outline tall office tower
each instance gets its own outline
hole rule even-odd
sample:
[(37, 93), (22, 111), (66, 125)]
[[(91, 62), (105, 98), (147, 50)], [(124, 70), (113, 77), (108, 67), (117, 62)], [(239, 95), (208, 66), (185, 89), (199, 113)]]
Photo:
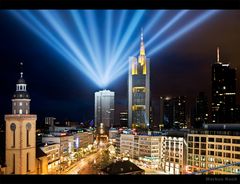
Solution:
[(146, 57), (145, 52), (143, 37), (143, 33), (142, 31), (141, 36), (140, 53), (138, 57), (139, 58), (134, 57), (130, 57), (129, 60), (129, 67), (128, 88), (128, 120), (129, 128), (134, 128), (146, 130), (149, 126), (149, 115), (150, 93), (150, 60)]
[(123, 127), (128, 127), (128, 112), (120, 112), (119, 116), (120, 126)]
[(174, 121), (173, 119), (174, 115), (173, 117), (174, 102), (172, 98), (170, 97), (160, 97), (160, 124), (165, 128), (163, 129), (168, 129), (173, 127), (173, 123)]
[(224, 64), (220, 61), (219, 52), (219, 48), (217, 48), (217, 62), (212, 65), (212, 123), (215, 124), (235, 123), (235, 118), (236, 98), (236, 69), (230, 68), (230, 64)]
[(96, 129), (100, 128), (100, 124), (103, 123), (103, 128), (104, 126), (105, 130), (109, 130), (110, 127), (113, 126), (114, 122), (114, 97), (115, 93), (108, 90), (101, 90), (103, 91), (95, 92), (95, 126), (98, 128)]
[(177, 128), (185, 128), (186, 126), (186, 97), (184, 96), (181, 96), (173, 98), (169, 97), (160, 97), (160, 124), (164, 126), (164, 129)]
[(23, 78), (23, 72), (21, 72), (21, 76), (16, 85), (16, 91), (13, 96), (12, 101), (12, 114), (5, 115), (6, 127), (6, 163), (7, 167), (6, 172), (8, 174), (30, 174), (35, 173), (36, 148), (36, 122), (37, 116), (30, 114), (30, 103), (31, 99), (27, 91), (25, 80)]
[(207, 96), (203, 93), (205, 92), (200, 92), (196, 99), (196, 101), (194, 110), (194, 114), (193, 125), (191, 125), (195, 128), (202, 128), (203, 126), (203, 124), (208, 123), (209, 116), (208, 107), (208, 103)]
[(174, 98), (174, 113), (173, 111), (174, 117), (173, 116), (174, 122), (174, 127), (181, 128), (185, 128), (187, 127), (186, 114), (186, 97), (184, 96), (179, 96)]

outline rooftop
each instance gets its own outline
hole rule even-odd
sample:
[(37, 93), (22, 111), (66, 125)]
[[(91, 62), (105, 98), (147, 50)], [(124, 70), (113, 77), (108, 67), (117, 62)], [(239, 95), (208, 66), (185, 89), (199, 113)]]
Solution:
[(103, 169), (101, 170), (105, 173), (110, 174), (130, 174), (134, 172), (138, 172), (140, 173), (144, 172), (144, 170), (140, 168), (136, 165), (128, 160), (124, 161), (116, 161), (116, 162), (111, 164)]

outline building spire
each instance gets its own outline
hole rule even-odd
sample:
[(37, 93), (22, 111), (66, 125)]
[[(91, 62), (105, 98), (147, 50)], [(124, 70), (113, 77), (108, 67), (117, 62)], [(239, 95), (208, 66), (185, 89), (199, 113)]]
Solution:
[(217, 47), (217, 63), (220, 63), (220, 58), (219, 47)]
[(23, 77), (23, 62), (20, 62), (20, 75), (22, 79)]
[(140, 56), (145, 56), (145, 50), (143, 38), (143, 27), (141, 30), (141, 39), (140, 52)]

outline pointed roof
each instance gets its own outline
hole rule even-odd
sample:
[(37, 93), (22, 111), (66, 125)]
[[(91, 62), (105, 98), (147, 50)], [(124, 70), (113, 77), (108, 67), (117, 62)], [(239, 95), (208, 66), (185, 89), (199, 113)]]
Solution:
[(145, 56), (145, 50), (143, 36), (143, 28), (141, 31), (141, 38), (140, 51), (140, 56)]
[(17, 84), (26, 84), (25, 80), (23, 78), (23, 62), (20, 62), (20, 78), (17, 82)]
[(217, 49), (217, 63), (220, 64), (221, 64), (220, 59), (220, 50), (218, 46)]

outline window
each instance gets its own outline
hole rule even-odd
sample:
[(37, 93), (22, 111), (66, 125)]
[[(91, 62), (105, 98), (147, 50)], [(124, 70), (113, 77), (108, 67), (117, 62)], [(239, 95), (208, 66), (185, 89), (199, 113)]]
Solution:
[(235, 151), (240, 151), (240, 147), (235, 147)]
[(221, 150), (222, 149), (222, 145), (216, 145), (216, 148)]
[(191, 136), (189, 136), (188, 139), (189, 141), (193, 141), (193, 137)]
[(194, 152), (195, 154), (199, 154), (199, 150), (197, 149), (195, 149)]
[(210, 144), (209, 143), (208, 148), (214, 149), (214, 144)]
[(240, 154), (235, 154), (235, 159), (240, 159)]
[(26, 145), (28, 148), (30, 146), (29, 141), (29, 134), (31, 127), (31, 123), (27, 123), (26, 126), (26, 136), (27, 140)]
[(27, 163), (26, 167), (26, 171), (29, 172), (30, 171), (29, 168), (29, 153), (27, 153), (26, 160), (26, 165)]
[(206, 138), (205, 137), (201, 137), (201, 142), (206, 142)]
[(22, 106), (22, 102), (19, 102), (19, 106)]
[(224, 139), (224, 143), (231, 143), (231, 139)]
[(15, 123), (11, 123), (10, 128), (11, 129), (13, 133), (13, 137), (12, 148), (16, 147), (15, 146), (15, 136), (16, 124)]
[(208, 138), (209, 143), (210, 142), (214, 142), (214, 138)]
[(233, 139), (232, 142), (234, 144), (240, 144), (240, 139)]
[(195, 143), (194, 146), (195, 148), (199, 148), (199, 143)]
[(188, 153), (193, 153), (192, 149), (188, 149)]
[(216, 142), (222, 142), (222, 138), (216, 138)]
[(206, 149), (206, 144), (203, 144), (202, 142), (201, 147), (202, 149)]
[(201, 155), (206, 155), (206, 151), (205, 150), (201, 150)]
[(230, 158), (231, 156), (231, 154), (229, 153), (224, 153), (224, 157)]
[(15, 174), (15, 154), (13, 154), (13, 169), (12, 174)]
[(197, 142), (199, 142), (199, 137), (195, 137), (194, 141)]
[(224, 150), (231, 150), (231, 147), (229, 146), (224, 146)]
[(22, 114), (22, 109), (20, 109), (19, 112), (19, 114)]
[(210, 155), (214, 155), (214, 151), (208, 151), (209, 156)]

